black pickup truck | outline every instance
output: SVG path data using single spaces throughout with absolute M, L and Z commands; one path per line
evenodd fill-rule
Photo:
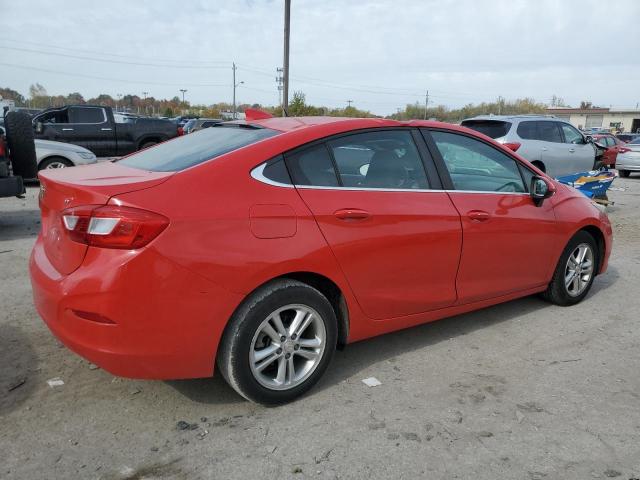
M 125 155 L 167 140 L 181 134 L 177 124 L 169 120 L 157 119 L 114 114 L 111 107 L 87 105 L 71 105 L 63 107 L 47 109 L 33 117 L 33 123 L 36 138 L 75 144 L 90 149 L 97 157 L 112 157 Z

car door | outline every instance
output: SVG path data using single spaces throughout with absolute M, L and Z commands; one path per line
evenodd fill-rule
M 587 142 L 583 135 L 574 127 L 568 123 L 558 122 L 563 135 L 564 144 L 568 146 L 569 155 L 567 161 L 573 170 L 569 173 L 588 171 L 593 168 L 595 161 L 595 148 L 591 143 Z
M 552 177 L 564 175 L 576 172 L 571 157 L 570 146 L 564 143 L 564 139 L 558 122 L 551 120 L 540 120 L 536 122 L 538 139 L 543 142 L 542 149 L 541 160 L 545 168 L 545 172 Z
M 442 130 L 431 130 L 423 132 L 434 153 L 434 159 L 438 162 L 451 199 L 460 214 L 463 231 L 463 249 L 456 283 L 459 303 L 468 303 L 501 296 L 538 287 L 548 282 L 557 260 L 554 255 L 561 240 L 551 202 L 545 201 L 538 207 L 533 203 L 523 177 L 529 182 L 534 173 L 508 154 L 481 140 L 461 133 Z
M 455 279 L 461 250 L 461 229 L 459 216 L 446 192 L 441 190 L 435 169 L 421 138 L 416 130 L 395 128 L 391 130 L 380 129 L 336 137 L 308 146 L 286 156 L 286 162 L 299 194 L 316 218 L 318 225 L 335 255 L 364 313 L 372 319 L 385 319 L 429 311 L 456 303 Z M 428 178 L 425 172 L 425 165 L 432 170 Z
M 90 150 L 98 157 L 107 156 L 113 148 L 115 141 L 115 134 L 112 124 L 108 122 L 105 109 L 101 107 L 77 106 L 69 107 L 69 113 L 70 123 L 69 127 L 73 129 L 73 138 L 70 142 L 84 147 Z

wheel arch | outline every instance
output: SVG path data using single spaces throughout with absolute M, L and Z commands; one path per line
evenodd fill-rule
M 581 231 L 588 233 L 595 239 L 597 245 L 598 265 L 596 275 L 600 274 L 605 256 L 605 241 L 603 232 L 597 226 L 593 225 L 586 225 L 576 232 L 576 234 Z
M 71 166 L 75 166 L 75 162 L 74 162 L 69 158 L 59 154 L 54 153 L 47 155 L 42 158 L 37 160 L 38 170 L 40 170 L 43 168 L 41 166 L 46 162 L 50 160 L 57 159 L 63 160 L 67 162 L 71 163 Z
M 546 167 L 544 163 L 540 160 L 534 160 L 530 162 L 530 163 L 543 172 L 546 173 Z

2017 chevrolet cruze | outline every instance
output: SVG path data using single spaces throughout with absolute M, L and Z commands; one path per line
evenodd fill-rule
M 327 368 L 336 346 L 536 293 L 559 305 L 572 305 L 584 299 L 596 275 L 606 271 L 613 235 L 607 217 L 579 192 L 554 181 L 513 152 L 476 131 L 443 123 L 422 121 L 400 122 L 381 119 L 279 118 L 248 112 L 246 121 L 215 126 L 111 162 L 91 166 L 40 172 L 42 227 L 29 264 L 36 307 L 52 331 L 69 348 L 118 376 L 169 379 L 212 376 L 216 366 L 232 387 L 247 399 L 271 405 L 292 400 L 311 388 Z

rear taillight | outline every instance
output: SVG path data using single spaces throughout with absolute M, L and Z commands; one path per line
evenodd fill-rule
M 130 207 L 89 205 L 71 208 L 63 211 L 61 216 L 64 230 L 73 241 L 96 247 L 122 249 L 136 249 L 145 246 L 160 234 L 169 225 L 169 220 L 165 217 L 156 213 Z
M 5 145 L 4 140 L 2 135 L 0 135 L 0 158 L 6 156 Z
M 177 129 L 177 133 L 179 137 L 180 136 L 184 135 L 184 131 L 183 127 L 179 126 Z
M 516 142 L 512 142 L 510 143 L 504 143 L 504 146 L 515 152 L 520 148 L 521 144 Z

